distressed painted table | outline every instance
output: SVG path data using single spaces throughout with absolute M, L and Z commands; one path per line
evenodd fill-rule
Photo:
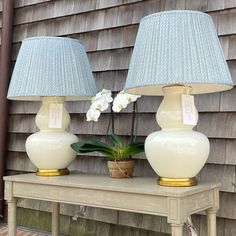
M 166 216 L 172 228 L 172 236 L 182 236 L 183 232 L 183 225 L 186 221 L 187 216 L 206 209 L 208 226 L 208 236 L 216 236 L 216 213 L 219 207 L 219 190 L 220 184 L 207 183 L 198 185 L 193 187 L 161 187 L 156 184 L 157 180 L 154 178 L 137 177 L 129 179 L 112 179 L 107 176 L 79 174 L 77 173 L 72 173 L 68 176 L 50 177 L 40 177 L 33 174 L 28 174 L 4 177 L 5 183 L 5 198 L 8 204 L 8 236 L 16 236 L 16 206 L 17 198 L 24 198 L 44 200 L 52 202 L 52 236 L 59 236 L 59 221 L 60 203 L 64 203 L 81 205 L 112 209 L 156 215 Z

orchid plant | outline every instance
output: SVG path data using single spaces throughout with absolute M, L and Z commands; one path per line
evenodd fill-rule
M 81 153 L 87 153 L 96 151 L 102 153 L 106 157 L 111 160 L 116 161 L 124 161 L 130 159 L 134 155 L 140 153 L 144 151 L 144 141 L 133 141 L 134 116 L 135 110 L 133 110 L 132 128 L 131 135 L 131 140 L 129 144 L 125 144 L 123 140 L 118 135 L 114 134 L 114 124 L 112 132 L 111 137 L 111 144 L 107 144 L 107 143 L 96 140 L 82 141 L 72 144 L 71 146 L 76 152 Z M 110 104 L 112 104 L 112 112 L 119 112 L 123 109 L 127 107 L 130 103 L 135 102 L 142 96 L 129 94 L 124 92 L 124 90 L 119 92 L 113 100 L 112 93 L 110 90 L 103 89 L 101 92 L 97 93 L 95 97 L 93 97 L 91 101 L 91 105 L 87 113 L 86 112 L 87 121 L 93 121 L 97 122 L 102 112 L 108 109 Z M 114 118 L 112 115 L 113 123 L 114 123 Z

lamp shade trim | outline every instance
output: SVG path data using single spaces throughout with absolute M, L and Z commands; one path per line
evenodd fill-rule
M 196 84 L 190 83 L 192 84 L 186 84 L 182 82 L 183 83 L 178 83 L 176 84 L 192 87 L 191 94 L 198 94 L 211 93 L 229 90 L 230 89 L 233 87 L 232 84 L 218 84 L 220 85 L 212 84 L 206 84 L 198 83 L 200 84 L 194 83 Z M 164 95 L 163 92 L 163 87 L 171 85 L 173 85 L 173 83 L 168 84 L 166 83 L 164 84 L 157 85 L 155 84 L 149 84 L 142 86 L 137 86 L 132 88 L 126 89 L 126 92 L 132 94 L 140 95 L 155 96 Z M 209 91 L 208 87 L 211 87 L 211 90 Z
M 157 17 L 163 15 L 178 14 L 178 15 L 181 14 L 195 14 L 199 15 L 202 14 L 203 16 L 211 18 L 211 16 L 203 12 L 191 10 L 173 10 L 171 11 L 164 11 L 148 15 L 142 18 L 140 22 L 142 22 L 147 19 L 154 17 Z
M 81 44 L 84 48 L 84 44 L 79 40 L 71 38 L 63 37 L 46 36 L 38 36 L 36 37 L 30 37 L 23 40 L 24 43 L 24 41 L 35 40 L 43 40 L 41 39 L 50 40 L 58 40 L 67 41 L 65 40 L 71 41 L 75 41 L 73 42 Z
M 190 85 L 193 89 L 193 94 L 216 92 L 226 90 L 232 88 L 233 84 L 229 70 L 212 20 L 210 16 L 204 13 L 195 11 L 184 11 L 178 10 L 176 11 L 169 11 L 157 13 L 145 17 L 141 20 L 131 60 L 125 87 L 126 93 L 131 93 L 145 95 L 163 95 L 161 88 L 166 85 L 177 84 Z
M 23 40 L 15 65 L 10 84 L 7 97 L 14 100 L 31 100 L 35 101 L 40 100 L 40 97 L 45 96 L 62 96 L 66 97 L 66 101 L 86 100 L 95 95 L 97 91 L 95 82 L 93 78 L 92 72 L 84 46 L 77 40 L 68 38 L 56 37 L 34 37 Z

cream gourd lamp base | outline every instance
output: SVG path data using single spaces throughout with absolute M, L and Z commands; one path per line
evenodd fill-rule
M 189 113 L 186 112 L 188 108 L 182 108 L 183 101 L 182 94 L 197 94 L 217 92 L 231 89 L 233 84 L 217 35 L 213 22 L 210 16 L 204 13 L 195 11 L 183 11 L 177 10 L 156 13 L 145 17 L 141 20 L 136 40 L 125 87 L 127 93 L 152 96 L 165 95 L 156 115 L 156 119 L 162 130 L 151 133 L 147 138 L 145 144 L 145 154 L 150 164 L 159 177 L 158 184 L 165 186 L 189 186 L 196 185 L 197 181 L 195 177 L 200 171 L 206 162 L 208 157 L 210 148 L 208 138 L 203 134 L 192 130 L 198 119 L 192 96 Z M 186 115 L 191 117 L 190 122 L 186 122 Z
M 206 161 L 208 157 L 210 148 L 208 138 L 203 134 L 192 130 L 194 126 L 183 124 L 181 96 L 186 92 L 186 87 L 179 85 L 173 85 L 171 86 L 167 86 L 163 88 L 164 98 L 158 109 L 156 116 L 157 122 L 161 128 L 161 131 L 157 131 L 150 134 L 145 141 L 145 152 L 149 162 L 152 167 L 160 177 L 159 180 L 159 184 L 165 186 L 189 186 L 196 185 L 197 181 L 195 177 Z
M 78 142 L 77 136 L 66 131 L 70 123 L 70 117 L 64 106 L 64 101 L 72 101 L 87 100 L 94 96 L 97 92 L 95 83 L 84 46 L 80 41 L 74 39 L 58 37 L 34 37 L 23 40 L 16 62 L 13 72 L 8 92 L 8 99 L 28 101 L 41 101 L 42 103 L 35 120 L 36 124 L 40 131 L 29 136 L 26 141 L 26 151 L 31 161 L 37 168 L 36 174 L 40 176 L 56 176 L 70 174 L 67 168 L 76 156 L 76 152 L 69 146 L 73 143 Z
M 67 111 L 64 106 L 65 97 L 42 97 L 42 104 L 40 109 L 36 116 L 35 122 L 40 131 L 33 134 L 28 137 L 26 141 L 26 151 L 30 159 L 33 163 L 38 169 L 36 174 L 40 176 L 51 176 L 64 175 L 69 174 L 67 167 L 76 157 L 76 152 L 71 149 L 70 145 L 75 142 L 78 142 L 78 137 L 73 134 L 66 132 L 66 130 L 70 123 L 70 117 Z M 55 100 L 57 104 L 63 104 L 62 124 L 61 128 L 48 128 L 50 104 L 55 104 Z

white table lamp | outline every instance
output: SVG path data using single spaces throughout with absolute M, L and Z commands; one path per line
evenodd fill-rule
M 67 166 L 75 159 L 76 153 L 71 149 L 70 144 L 78 141 L 77 136 L 65 131 L 70 123 L 70 117 L 64 106 L 64 101 L 70 101 L 85 100 L 96 94 L 96 87 L 84 46 L 77 40 L 68 38 L 54 37 L 34 37 L 23 40 L 14 69 L 11 80 L 8 93 L 7 99 L 29 101 L 42 101 L 42 105 L 36 117 L 36 124 L 40 131 L 29 136 L 26 141 L 26 151 L 30 159 L 38 169 L 36 175 L 45 176 L 52 176 L 68 174 Z
M 209 142 L 206 136 L 201 133 L 192 130 L 197 123 L 198 115 L 193 103 L 193 97 L 188 94 L 196 94 L 209 93 L 227 90 L 232 88 L 233 84 L 231 78 L 218 38 L 213 22 L 210 16 L 204 13 L 195 11 L 183 11 L 178 10 L 157 13 L 145 17 L 141 20 L 126 82 L 125 89 L 127 93 L 155 96 L 164 94 L 164 98 L 156 114 L 156 118 L 161 130 L 151 133 L 147 138 L 145 144 L 145 152 L 148 160 L 152 167 L 159 176 L 159 184 L 166 186 L 189 186 L 197 184 L 195 177 L 204 165 L 209 155 Z

